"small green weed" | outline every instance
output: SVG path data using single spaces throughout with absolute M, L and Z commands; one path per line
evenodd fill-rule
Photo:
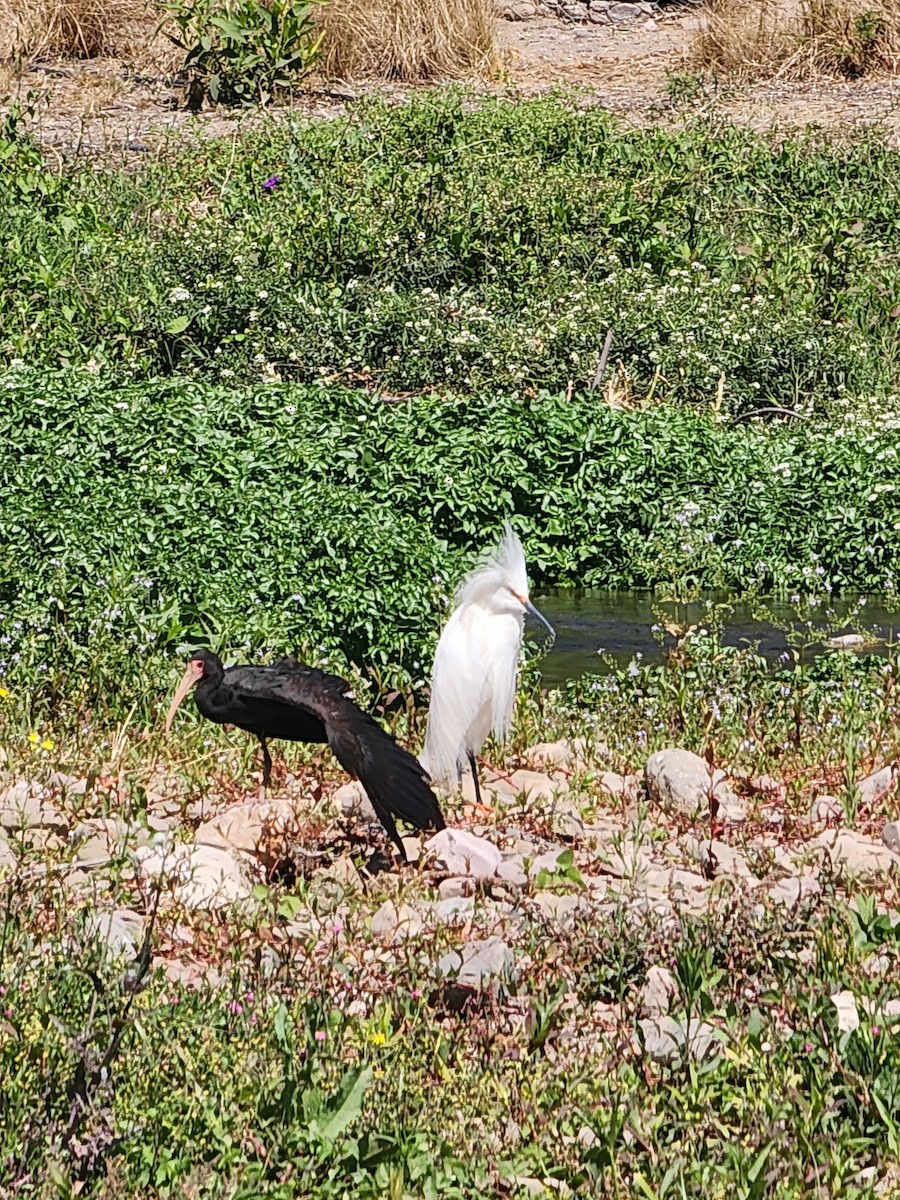
M 205 93 L 213 103 L 229 105 L 267 104 L 280 92 L 287 92 L 298 85 L 317 60 L 321 35 L 317 34 L 313 13 L 318 0 L 269 0 L 265 5 L 258 0 L 230 0 L 224 5 L 216 0 L 172 0 L 160 6 L 168 13 L 166 24 L 173 23 L 179 33 L 167 36 L 185 52 L 184 68 L 191 80 L 190 103 L 197 108 Z

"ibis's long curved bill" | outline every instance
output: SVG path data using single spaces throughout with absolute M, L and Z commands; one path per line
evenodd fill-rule
M 541 613 L 527 600 L 524 605 L 527 612 L 528 612 L 542 622 L 549 632 L 551 640 L 551 645 L 555 639 L 555 630 Z
M 191 688 L 198 683 L 203 673 L 202 663 L 192 661 L 189 665 L 179 684 L 167 714 L 165 725 L 165 732 L 168 736 L 175 713 Z

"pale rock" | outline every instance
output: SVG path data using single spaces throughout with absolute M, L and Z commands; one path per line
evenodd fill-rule
M 583 819 L 578 809 L 573 803 L 565 802 L 556 805 L 550 817 L 550 827 L 557 836 L 574 840 L 582 838 L 585 832 L 585 827 Z
M 445 828 L 425 842 L 425 850 L 434 855 L 436 868 L 454 876 L 469 876 L 476 879 L 489 879 L 494 875 L 503 860 L 500 850 L 486 839 L 477 837 L 466 830 Z
M 520 768 L 513 772 L 507 779 L 499 778 L 489 786 L 496 796 L 512 796 L 521 801 L 551 801 L 569 791 L 568 781 L 562 778 L 554 779 L 544 773 Z
M 900 867 L 900 856 L 885 845 L 852 831 L 828 830 L 813 841 L 813 845 L 822 846 L 829 856 L 833 867 L 848 875 L 857 876 L 881 876 L 897 872 Z
M 572 746 L 565 738 L 555 742 L 536 744 L 525 751 L 523 757 L 539 769 L 546 771 L 551 771 L 558 768 L 567 768 L 571 766 L 573 758 Z
M 127 822 L 119 818 L 108 818 L 97 817 L 87 819 L 76 826 L 71 835 L 76 847 L 75 866 L 84 869 L 101 866 L 124 854 L 131 835 L 131 830 Z
M 83 777 L 79 778 L 60 772 L 53 772 L 50 776 L 49 784 L 53 788 L 60 789 L 70 796 L 86 794 L 88 786 L 88 779 Z
M 448 900 L 473 896 L 475 889 L 475 877 L 471 876 L 451 877 L 443 880 L 438 887 L 438 892 L 443 900 Z
M 48 852 L 55 852 L 64 848 L 66 844 L 65 836 L 47 827 L 34 827 L 21 832 L 21 837 L 24 843 L 34 849 Z
M 619 879 L 630 878 L 638 869 L 648 865 L 644 859 L 639 848 L 633 843 L 620 843 L 620 849 L 610 846 L 596 846 L 595 850 L 598 861 L 598 868 L 601 873 Z
M 835 1007 L 837 1013 L 838 1027 L 841 1032 L 852 1032 L 860 1026 L 860 1019 L 854 994 L 847 989 L 834 994 L 829 998 Z
M 287 857 L 298 832 L 297 816 L 290 802 L 283 799 L 269 799 L 265 801 L 232 805 L 221 813 L 200 825 L 195 834 L 195 844 L 209 846 L 246 855 L 270 868 Z
M 824 644 L 827 647 L 832 649 L 843 650 L 858 648 L 865 644 L 865 639 L 863 635 L 851 633 L 829 637 Z
M 432 919 L 437 923 L 450 925 L 463 924 L 474 915 L 474 901 L 472 897 L 461 896 L 443 899 L 434 904 L 431 913 Z
M 806 875 L 778 881 L 769 885 L 767 889 L 767 894 L 773 902 L 791 907 L 796 906 L 821 894 L 822 890 L 819 880 L 812 876 Z
M 25 780 L 21 780 L 0 792 L 0 828 L 17 831 L 38 828 L 45 828 L 64 834 L 68 831 L 68 822 L 55 806 L 43 797 L 43 790 L 30 784 Z
M 681 840 L 683 847 L 704 872 L 709 872 L 710 877 L 729 876 L 737 878 L 755 879 L 744 855 L 727 844 L 718 840 L 708 842 L 687 836 Z
M 896 777 L 894 765 L 888 765 L 868 776 L 858 780 L 856 784 L 861 804 L 867 807 L 874 805 L 893 789 Z
M 540 872 L 545 871 L 549 873 L 555 873 L 558 869 L 558 861 L 559 857 L 567 852 L 564 848 L 559 848 L 542 853 L 533 858 L 528 864 L 528 874 L 530 878 L 535 878 Z
M 679 989 L 675 977 L 669 969 L 658 966 L 652 966 L 648 969 L 646 978 L 640 990 L 640 1011 L 646 1017 L 658 1017 L 668 1014 L 673 1002 L 678 997 Z
M 524 868 L 524 861 L 521 855 L 514 854 L 505 857 L 496 871 L 496 878 L 508 886 L 516 888 L 521 888 L 527 886 L 528 878 Z
M 889 956 L 885 954 L 877 954 L 873 953 L 868 956 L 862 961 L 861 966 L 864 973 L 868 978 L 877 978 L 886 974 L 890 969 L 892 964 Z
M 900 852 L 900 821 L 893 821 L 885 824 L 882 831 L 882 843 L 889 849 L 895 852 Z
M 74 868 L 62 876 L 62 885 L 72 893 L 93 896 L 96 892 L 96 883 L 91 877 L 91 868 Z
M 651 755 L 646 764 L 645 777 L 648 794 L 665 812 L 681 814 L 693 819 L 709 816 L 710 791 L 718 802 L 718 818 L 734 822 L 745 819 L 746 813 L 742 803 L 726 783 L 724 773 L 718 769 L 711 777 L 706 761 L 689 751 L 679 748 L 670 748 Z
M 536 842 L 527 838 L 517 837 L 514 841 L 510 842 L 507 852 L 517 854 L 526 858 L 532 858 L 542 851 Z
M 785 789 L 783 782 L 773 776 L 767 775 L 752 776 L 747 779 L 749 788 L 754 792 L 776 798 L 783 796 Z
M 549 920 L 564 923 L 574 919 L 576 914 L 589 910 L 590 904 L 586 897 L 569 893 L 560 894 L 548 891 L 540 891 L 535 893 L 533 901 L 543 916 Z
M 364 889 L 362 878 L 349 856 L 343 855 L 324 868 L 316 872 L 310 884 L 310 899 L 314 902 L 316 909 L 322 912 L 332 912 L 337 908 L 350 896 L 361 894 Z
M 721 1044 L 718 1040 L 714 1027 L 695 1018 L 691 1023 L 679 1021 L 668 1015 L 640 1019 L 639 1024 L 645 1053 L 655 1061 L 665 1064 L 670 1064 L 679 1061 L 688 1047 L 692 1056 L 699 1062 L 721 1054 Z
M 405 903 L 397 904 L 391 900 L 386 900 L 371 918 L 371 934 L 388 942 L 402 939 L 418 933 L 423 927 L 422 916 L 412 907 Z
M 558 1180 L 542 1179 L 535 1176 L 515 1174 L 500 1179 L 505 1190 L 523 1194 L 531 1200 L 544 1200 L 555 1192 Z
M 537 9 L 534 0 L 498 0 L 495 6 L 500 17 L 509 21 L 519 22 L 534 18 L 537 14 Z
M 811 804 L 808 816 L 811 822 L 821 822 L 842 823 L 845 816 L 844 808 L 839 798 L 824 794 L 817 797 Z
M 613 797 L 626 797 L 629 790 L 629 780 L 637 778 L 633 776 L 626 777 L 611 771 L 603 771 L 597 782 L 601 790 Z
M 86 930 L 88 937 L 102 941 L 112 956 L 123 954 L 134 957 L 144 938 L 144 921 L 141 915 L 131 910 L 119 908 L 114 910 L 93 912 L 87 919 Z
M 74 861 L 77 868 L 84 869 L 93 869 L 108 864 L 113 858 L 107 839 L 99 835 L 95 835 L 84 840 L 77 848 Z
M 151 846 L 138 848 L 132 856 L 142 876 L 149 879 L 155 879 L 162 875 L 169 881 L 176 901 L 191 909 L 216 909 L 249 899 L 252 891 L 251 884 L 231 852 L 211 846 L 182 846 L 167 852 Z
M 408 865 L 417 865 L 421 856 L 421 843 L 418 838 L 409 836 L 404 836 L 401 839 Z
M 716 876 L 728 876 L 753 881 L 755 877 L 745 857 L 741 852 L 718 840 L 713 840 L 710 849 L 716 861 L 715 872 Z
M 332 800 L 337 812 L 344 817 L 356 819 L 367 822 L 374 822 L 378 820 L 377 815 L 360 781 L 352 781 L 340 787 L 333 793 Z
M 635 20 L 643 15 L 642 6 L 638 3 L 619 2 L 610 4 L 607 10 L 611 19 L 615 22 L 620 23 L 627 23 Z
M 677 868 L 651 867 L 644 870 L 639 876 L 639 880 L 649 894 L 654 893 L 668 897 L 678 902 L 686 903 L 692 907 L 702 907 L 705 895 L 712 883 L 699 874 Z
M 15 869 L 17 862 L 16 857 L 5 837 L 0 836 L 0 873 L 9 870 Z
M 645 794 L 644 783 L 643 777 L 632 773 L 627 775 L 623 776 L 625 788 L 622 799 L 633 805 L 643 798 Z
M 437 965 L 437 972 L 439 976 L 467 988 L 482 989 L 495 980 L 504 982 L 514 980 L 517 976 L 514 951 L 501 937 L 490 937 L 483 940 L 467 942 L 460 948 L 442 956 Z
M 170 816 L 177 816 L 181 808 L 184 786 L 180 778 L 172 773 L 156 771 L 148 781 L 145 790 L 147 810 L 160 809 Z

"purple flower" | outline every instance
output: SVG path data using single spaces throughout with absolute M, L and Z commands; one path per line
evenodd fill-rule
M 266 179 L 262 186 L 263 189 L 271 194 L 277 188 L 281 181 L 281 175 L 273 175 Z
M 234 1015 L 238 1015 L 243 1012 L 243 1007 L 239 1001 L 234 999 L 228 1004 L 228 1010 Z
M 326 1032 L 323 1030 L 318 1030 L 315 1034 L 315 1040 L 320 1043 L 326 1041 Z

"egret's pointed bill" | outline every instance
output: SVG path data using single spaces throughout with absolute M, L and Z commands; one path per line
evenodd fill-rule
M 191 660 L 179 684 L 167 714 L 165 725 L 165 733 L 168 735 L 175 714 L 178 708 L 191 688 L 199 682 L 203 675 L 203 664 L 198 660 Z
M 528 612 L 542 622 L 549 632 L 551 637 L 551 645 L 554 640 L 556 635 L 554 629 L 546 619 L 529 601 L 525 601 L 524 606 L 527 612 Z

